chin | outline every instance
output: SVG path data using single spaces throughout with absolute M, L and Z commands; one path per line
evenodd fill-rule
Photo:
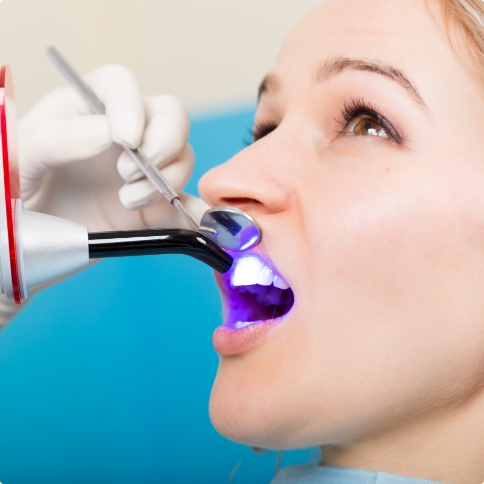
M 222 435 L 232 441 L 250 446 L 271 449 L 286 449 L 301 448 L 317 445 L 319 440 L 308 439 L 308 427 L 310 427 L 310 413 L 301 408 L 301 399 L 294 400 L 293 395 L 288 395 L 286 387 L 276 384 L 271 386 L 264 372 L 254 373 L 254 370 L 246 367 L 251 365 L 250 358 L 241 356 L 228 358 L 222 357 L 217 375 L 211 392 L 209 409 L 211 422 L 217 431 Z M 278 380 L 272 377 L 272 383 Z
M 277 431 L 277 423 L 273 422 L 273 418 L 266 418 L 265 412 L 258 411 L 254 413 L 250 408 L 246 408 L 238 402 L 234 402 L 219 396 L 216 391 L 212 395 L 210 402 L 210 418 L 213 425 L 217 432 L 232 441 L 249 446 L 273 449 L 281 448 L 282 443 Z
M 212 390 L 210 398 L 209 411 L 212 424 L 219 433 L 230 440 L 243 444 L 254 446 L 262 446 L 260 443 L 261 437 L 267 433 L 266 428 L 267 424 L 262 417 L 263 412 L 251 396 L 252 392 L 245 386 L 235 379 L 230 378 L 223 362 L 221 362 Z

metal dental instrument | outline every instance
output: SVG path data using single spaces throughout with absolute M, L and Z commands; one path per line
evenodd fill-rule
M 261 230 L 256 221 L 248 214 L 234 207 L 225 206 L 215 207 L 209 210 L 203 215 L 200 226 L 198 226 L 181 202 L 178 194 L 170 185 L 140 150 L 122 146 L 139 168 L 158 190 L 180 213 L 191 229 L 205 236 L 223 248 L 234 250 L 245 250 L 258 244 L 261 238 Z M 47 50 L 48 56 L 64 77 L 78 92 L 95 114 L 105 114 L 105 108 L 103 104 L 90 88 L 72 68 L 55 48 L 51 47 Z
M 16 130 L 15 94 L 11 69 L 7 66 L 0 66 L 0 281 L 0 292 L 20 306 L 27 299 L 30 288 L 52 281 L 87 267 L 91 259 L 96 259 L 169 254 L 181 254 L 195 258 L 221 273 L 229 271 L 233 263 L 233 257 L 217 244 L 199 232 L 185 229 L 155 229 L 89 233 L 88 227 L 69 220 L 24 209 L 21 197 Z M 140 284 L 137 278 L 126 283 Z

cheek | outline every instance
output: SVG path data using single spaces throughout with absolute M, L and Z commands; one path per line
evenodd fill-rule
M 484 353 L 481 349 L 484 342 L 484 215 L 477 207 L 483 207 L 482 186 L 475 193 L 461 173 L 436 173 L 429 176 L 420 172 L 415 178 L 371 186 L 351 187 L 330 197 L 331 205 L 307 233 L 313 269 L 311 275 L 312 284 L 306 287 L 304 319 L 307 323 L 307 345 L 313 361 L 319 361 L 319 375 L 334 384 L 330 391 L 356 406 L 366 407 L 364 402 L 373 402 L 367 409 L 372 418 L 383 418 L 390 404 L 397 411 L 413 411 L 414 416 L 422 409 L 425 398 L 438 406 L 448 404 L 480 385 Z
M 276 337 L 245 357 L 222 361 L 212 395 L 211 414 L 215 426 L 229 438 L 246 443 L 274 448 L 302 447 L 328 443 L 341 443 L 418 418 L 473 393 L 482 380 L 484 332 L 484 214 L 476 207 L 484 207 L 484 187 L 471 183 L 478 175 L 466 177 L 442 166 L 434 173 L 417 173 L 413 176 L 395 174 L 382 179 L 374 178 L 362 183 L 364 176 L 359 172 L 352 177 L 358 184 L 343 183 L 305 191 L 307 205 L 301 204 L 297 239 L 272 248 L 292 271 L 296 296 L 296 308 Z
M 310 299 L 316 301 L 316 294 L 324 294 L 326 289 L 348 302 L 349 306 L 366 308 L 365 312 L 376 309 L 376 316 L 382 314 L 382 310 L 404 314 L 406 319 L 412 312 L 415 317 L 409 320 L 420 319 L 431 308 L 434 316 L 429 324 L 437 323 L 436 316 L 455 307 L 456 302 L 467 303 L 470 295 L 481 291 L 484 248 L 483 214 L 476 211 L 476 198 L 469 197 L 465 185 L 459 188 L 459 193 L 434 179 L 430 187 L 424 182 L 409 184 L 390 183 L 385 188 L 371 187 L 349 190 L 343 196 L 333 197 L 331 207 L 308 232 L 308 245 L 311 249 L 313 290 Z M 483 199 L 477 205 L 483 206 Z

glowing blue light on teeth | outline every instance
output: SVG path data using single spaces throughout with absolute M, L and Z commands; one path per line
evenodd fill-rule
M 283 277 L 278 274 L 273 272 L 259 257 L 250 255 L 237 259 L 237 261 L 231 276 L 231 285 L 234 287 L 254 285 L 258 284 L 264 286 L 270 286 L 272 283 L 277 288 L 284 290 L 290 287 Z
M 281 289 L 288 289 L 289 287 L 289 285 L 281 276 L 276 274 L 273 282 L 274 286 Z
M 249 257 L 244 257 L 238 260 L 231 281 L 233 286 L 238 286 L 256 284 L 260 273 L 264 265 L 257 257 L 251 256 L 247 256 Z
M 274 276 L 272 271 L 268 266 L 264 266 L 261 271 L 258 277 L 257 284 L 265 286 L 270 286 L 274 280 Z

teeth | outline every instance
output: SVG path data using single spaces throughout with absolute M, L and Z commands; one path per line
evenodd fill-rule
M 282 289 L 288 289 L 290 286 L 280 275 L 276 274 L 258 258 L 253 256 L 249 256 L 239 259 L 237 262 L 231 278 L 231 283 L 234 287 L 258 285 L 269 286 L 273 283 L 275 287 Z
M 232 286 L 241 286 L 252 285 L 257 284 L 258 278 L 261 271 L 264 265 L 258 258 L 254 257 L 245 257 L 238 260 L 237 264 L 231 279 Z
M 281 289 L 288 289 L 289 287 L 289 285 L 280 275 L 276 275 L 273 282 L 274 286 Z
M 243 322 L 239 321 L 234 324 L 234 327 L 237 329 L 241 329 L 254 323 L 255 322 Z
M 265 286 L 267 286 L 271 285 L 274 279 L 274 275 L 272 271 L 268 266 L 264 266 L 261 271 L 258 278 L 257 284 Z

